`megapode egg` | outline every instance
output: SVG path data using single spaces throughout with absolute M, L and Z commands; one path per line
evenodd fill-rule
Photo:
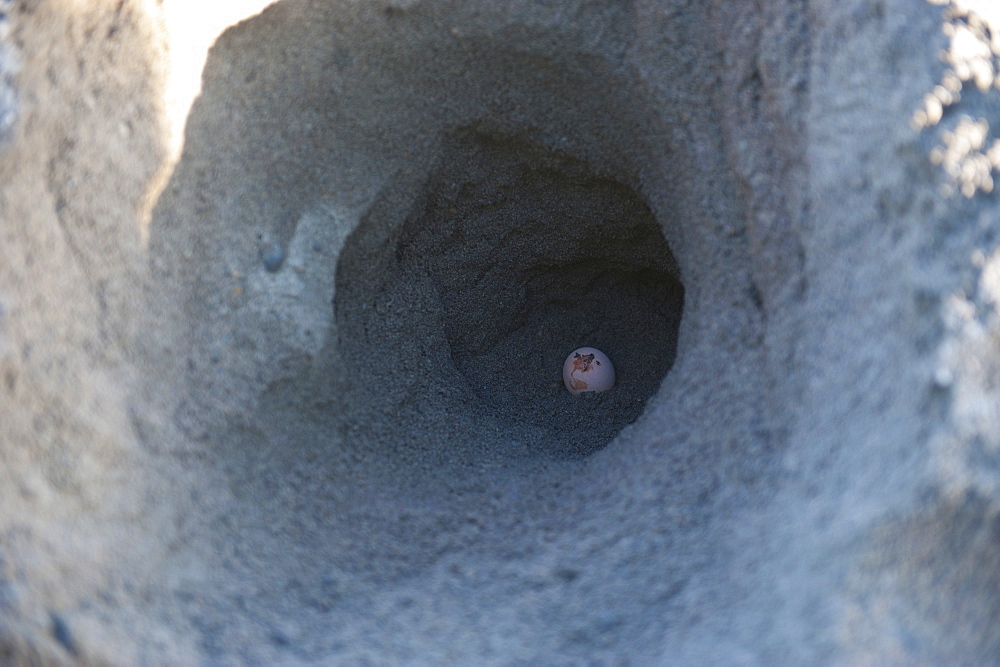
M 563 365 L 563 377 L 565 386 L 570 393 L 576 395 L 586 392 L 602 392 L 612 388 L 615 384 L 615 370 L 607 355 L 595 348 L 583 347 L 575 350 L 568 356 Z

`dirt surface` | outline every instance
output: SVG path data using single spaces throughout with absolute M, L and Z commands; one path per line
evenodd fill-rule
M 203 21 L 180 21 L 186 0 L 0 0 L 0 663 L 558 663 L 993 662 L 1000 659 L 1000 414 L 996 377 L 1000 370 L 1000 209 L 991 179 L 1000 171 L 1000 20 L 988 2 L 793 0 L 771 3 L 657 1 L 488 2 L 287 0 Z M 607 393 L 574 397 L 562 388 L 559 369 L 571 349 L 598 346 L 615 362 L 620 383 Z M 189 110 L 177 100 L 182 56 L 224 29 L 190 79 L 202 85 Z M 173 133 L 175 109 L 183 108 L 183 137 Z

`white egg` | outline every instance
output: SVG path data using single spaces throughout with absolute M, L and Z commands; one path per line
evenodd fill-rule
M 563 365 L 563 378 L 565 386 L 570 393 L 576 395 L 586 392 L 602 392 L 612 388 L 615 384 L 616 377 L 614 368 L 609 358 L 602 351 L 589 347 L 583 347 L 575 350 L 568 356 Z

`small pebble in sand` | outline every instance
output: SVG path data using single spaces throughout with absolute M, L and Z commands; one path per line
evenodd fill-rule
M 602 392 L 612 388 L 615 384 L 615 370 L 609 358 L 602 351 L 589 347 L 583 347 L 575 350 L 568 356 L 563 365 L 563 378 L 566 388 L 571 394 L 578 395 L 585 392 Z
M 273 242 L 268 244 L 263 248 L 261 256 L 265 269 L 269 272 L 273 273 L 278 271 L 281 267 L 285 258 L 285 252 L 283 246 L 277 242 Z

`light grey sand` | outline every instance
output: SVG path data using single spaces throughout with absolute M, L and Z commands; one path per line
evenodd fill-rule
M 142 199 L 167 153 L 158 114 L 163 60 L 169 47 L 142 2 L 13 2 L 2 25 L 0 119 L 17 116 L 8 141 L 0 124 L 0 662 L 648 663 L 989 662 L 1000 657 L 999 212 L 982 176 L 999 117 L 997 94 L 968 83 L 937 124 L 917 114 L 945 75 L 943 24 L 987 33 L 959 4 L 949 8 L 910 0 L 753 2 L 281 2 L 224 32 L 205 66 L 202 93 L 188 114 L 183 152 L 152 212 L 147 246 L 139 233 Z M 617 363 L 614 391 L 577 399 L 561 388 L 560 369 L 566 354 L 581 344 L 601 347 Z M 988 126 L 971 198 L 929 156 L 963 126 L 982 117 Z

